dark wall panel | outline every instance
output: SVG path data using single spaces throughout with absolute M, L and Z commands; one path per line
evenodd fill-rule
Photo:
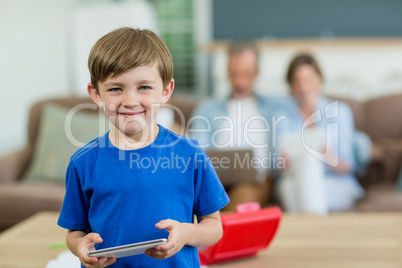
M 295 38 L 328 36 L 339 37 L 402 37 L 402 0 L 397 0 L 213 0 L 213 26 L 215 40 L 230 39 L 273 38 Z

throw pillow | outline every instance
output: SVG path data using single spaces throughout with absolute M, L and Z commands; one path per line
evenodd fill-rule
M 399 177 L 396 184 L 396 190 L 402 192 L 402 168 L 401 168 L 399 173 Z
M 64 183 L 66 171 L 70 158 L 75 151 L 86 143 L 107 132 L 108 125 L 102 128 L 99 123 L 100 122 L 99 115 L 105 123 L 105 115 L 92 114 L 78 111 L 72 115 L 67 108 L 53 104 L 46 104 L 43 108 L 40 126 L 39 128 L 38 139 L 35 146 L 33 158 L 29 167 L 22 180 L 31 181 L 43 181 L 60 182 Z

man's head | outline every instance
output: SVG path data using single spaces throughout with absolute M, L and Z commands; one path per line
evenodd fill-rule
M 243 98 L 251 96 L 253 93 L 253 85 L 258 74 L 258 51 L 256 45 L 253 43 L 234 43 L 229 46 L 228 55 L 228 75 L 231 85 L 232 89 L 231 98 Z
M 164 87 L 173 79 L 173 64 L 170 52 L 161 39 L 152 31 L 146 30 L 135 29 L 124 27 L 115 30 L 107 34 L 98 40 L 93 47 L 90 53 L 88 61 L 88 65 L 91 77 L 91 84 L 98 91 L 98 84 L 105 81 L 110 77 L 115 77 L 132 69 L 140 66 L 156 64 L 162 79 Z

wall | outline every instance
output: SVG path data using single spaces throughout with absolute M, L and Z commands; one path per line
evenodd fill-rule
M 68 31 L 69 27 L 68 18 L 69 13 L 76 4 L 86 2 L 90 3 L 109 2 L 110 0 L 0 0 L 0 88 L 2 95 L 0 99 L 0 154 L 22 147 L 26 143 L 27 122 L 29 107 L 36 101 L 43 98 L 55 96 L 60 96 L 76 92 L 72 88 L 67 65 L 72 62 L 69 57 L 68 40 Z M 358 98 L 367 98 L 381 93 L 383 81 L 388 83 L 389 93 L 400 86 L 402 67 L 400 67 L 402 52 L 396 47 L 389 50 L 377 49 L 374 55 L 371 50 L 356 50 L 343 55 L 343 58 L 337 56 L 341 54 L 327 54 L 328 50 L 318 50 L 318 56 L 325 73 L 337 72 L 337 77 L 328 77 L 330 82 L 335 80 L 342 84 L 345 94 L 352 93 Z M 220 95 L 225 95 L 226 79 L 225 54 L 221 51 L 214 51 L 214 57 L 208 57 L 209 53 L 200 53 L 197 57 L 197 65 L 200 69 L 196 82 L 202 92 L 208 92 Z M 286 87 L 282 80 L 286 65 L 294 50 L 271 50 L 267 48 L 263 56 L 262 71 L 257 86 L 265 92 L 282 94 L 286 91 Z M 194 0 L 196 12 L 196 42 L 202 44 L 208 43 L 216 34 L 213 30 L 219 24 L 213 13 L 214 4 L 224 4 L 224 0 Z M 357 76 L 344 76 L 342 72 L 345 66 L 371 80 L 378 78 L 374 84 L 364 85 L 365 82 L 353 81 Z M 366 71 L 361 66 L 367 68 L 368 64 L 345 64 L 344 59 L 351 60 L 355 56 L 367 62 L 373 55 L 377 63 Z M 349 90 L 351 83 L 357 84 L 368 92 L 364 97 Z M 265 4 L 273 5 L 276 0 L 252 0 Z M 389 5 L 382 6 L 391 13 L 400 10 Z M 390 18 L 383 16 L 372 20 L 381 20 L 389 23 Z M 222 21 L 233 27 L 225 18 L 224 14 L 220 13 Z M 395 3 L 399 6 L 398 1 L 387 0 L 386 3 Z M 233 6 L 225 11 L 234 14 Z M 211 80 L 208 73 L 212 69 L 216 70 L 211 75 Z M 372 3 L 383 3 L 383 1 L 368 1 Z M 239 0 L 229 0 L 235 2 L 250 2 Z M 333 87 L 333 91 L 339 91 L 339 87 Z M 248 16 L 238 17 L 243 20 Z
M 70 94 L 81 95 L 86 95 L 86 86 L 89 79 L 89 75 L 86 65 L 89 51 L 95 41 L 105 33 L 117 27 L 128 26 L 146 28 L 156 30 L 156 16 L 150 10 L 150 6 L 140 0 L 113 1 L 109 0 L 0 0 L 0 89 L 3 94 L 0 107 L 0 154 L 15 150 L 25 145 L 27 138 L 27 123 L 30 106 L 35 102 L 44 98 L 63 96 Z M 115 5 L 111 11 L 110 4 Z
M 277 38 L 297 38 L 338 37 L 376 37 L 402 36 L 402 15 L 402 1 L 398 0 L 335 0 L 261 0 L 213 0 L 214 38 L 220 40 L 224 39 Z
M 293 54 L 302 49 L 312 51 L 317 57 L 321 65 L 326 78 L 324 91 L 329 94 L 340 95 L 362 100 L 372 98 L 377 96 L 402 92 L 402 17 L 402 1 L 394 0 L 377 1 L 373 0 L 340 0 L 336 1 L 326 0 L 247 0 L 212 0 L 213 38 L 218 43 L 227 40 L 247 40 L 254 39 L 259 40 L 262 44 L 260 75 L 256 83 L 256 88 L 264 93 L 279 95 L 287 94 L 288 89 L 284 79 L 287 66 Z M 226 55 L 223 49 L 208 49 L 212 63 L 210 76 L 211 82 L 211 93 L 215 96 L 224 96 L 229 92 L 226 73 Z M 356 40 L 341 44 L 345 38 Z
M 64 95 L 68 93 L 67 55 L 66 48 L 66 17 L 68 9 L 77 0 L 60 0 L 56 1 L 48 0 L 1 0 L 0 17 L 0 88 L 1 92 L 0 117 L 0 154 L 24 146 L 26 139 L 28 113 L 30 105 L 37 100 L 47 97 Z

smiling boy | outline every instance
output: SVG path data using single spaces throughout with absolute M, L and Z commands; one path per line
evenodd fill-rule
M 219 210 L 228 204 L 229 200 L 207 156 L 199 147 L 197 142 L 176 134 L 156 124 L 155 120 L 159 105 L 167 102 L 174 89 L 173 68 L 170 52 L 162 41 L 152 31 L 126 28 L 121 28 L 111 32 L 98 40 L 91 51 L 88 63 L 92 81 L 88 86 L 88 93 L 97 105 L 102 108 L 112 124 L 111 130 L 106 134 L 94 140 L 76 152 L 71 158 L 66 177 L 66 194 L 58 224 L 62 227 L 68 229 L 67 244 L 70 250 L 77 256 L 84 267 L 105 267 L 111 265 L 115 267 L 196 267 L 200 266 L 196 247 L 214 244 L 220 239 L 222 232 Z M 138 255 L 118 259 L 89 257 L 88 252 L 92 250 L 149 240 L 168 237 L 168 243 L 147 251 L 145 255 Z M 132 165 L 132 158 L 144 160 L 138 163 L 151 163 L 152 159 L 177 159 L 190 164 L 186 165 L 170 165 L 151 167 L 144 164 Z M 198 224 L 193 224 L 194 214 L 198 220 Z

